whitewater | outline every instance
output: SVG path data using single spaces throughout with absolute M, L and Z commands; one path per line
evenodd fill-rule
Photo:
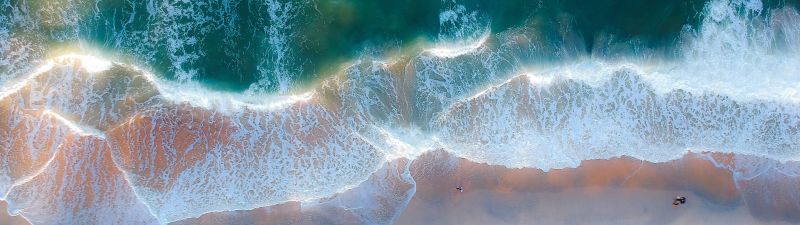
M 191 68 L 198 58 L 184 50 L 196 42 L 177 43 L 166 50 L 175 58 L 176 80 L 160 76 L 148 66 L 91 51 L 61 54 L 39 61 L 29 59 L 22 39 L 11 38 L 12 30 L 0 29 L 3 72 L 0 82 L 0 200 L 8 201 L 11 214 L 20 214 L 34 224 L 79 223 L 124 224 L 164 224 L 215 212 L 251 209 L 294 201 L 314 204 L 336 194 L 359 187 L 378 193 L 389 184 L 369 184 L 368 179 L 390 164 L 406 171 L 395 175 L 413 185 L 407 166 L 421 154 L 439 149 L 472 161 L 515 168 L 559 169 L 578 166 L 583 160 L 628 156 L 652 162 L 664 162 L 682 157 L 688 152 L 719 152 L 762 157 L 781 162 L 800 161 L 800 27 L 800 13 L 790 6 L 769 10 L 756 0 L 718 0 L 707 3 L 699 27 L 685 26 L 675 58 L 644 54 L 609 57 L 581 53 L 568 39 L 574 34 L 564 34 L 564 42 L 555 46 L 535 44 L 539 38 L 534 30 L 521 27 L 492 34 L 483 17 L 455 3 L 439 15 L 444 28 L 437 42 L 423 43 L 424 48 L 408 56 L 392 58 L 360 57 L 308 88 L 291 89 L 290 64 L 281 57 L 294 57 L 287 46 L 273 48 L 263 73 L 271 73 L 242 92 L 228 92 L 210 88 L 195 79 L 199 74 Z M 519 55 L 546 53 L 576 56 L 544 64 L 528 64 Z M 272 46 L 279 46 L 290 37 L 291 24 L 267 28 Z M 276 2 L 269 17 L 286 22 L 298 6 Z M 369 218 L 368 223 L 391 223 L 400 212 Z M 175 37 L 197 35 L 179 26 L 170 26 Z M 386 196 L 406 204 L 413 192 Z M 800 176 L 797 167 L 778 167 L 785 175 Z M 752 167 L 777 167 L 771 164 L 751 163 Z M 71 193 L 93 193 L 104 198 L 82 196 Z M 19 67 L 29 61 L 37 62 L 36 66 Z M 85 204 L 93 206 L 88 209 L 74 210 Z M 58 173 L 65 168 L 73 173 Z

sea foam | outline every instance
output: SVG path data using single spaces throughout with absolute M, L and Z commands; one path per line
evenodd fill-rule
M 47 60 L 40 69 L 20 79 L 8 79 L 0 96 L 2 163 L 0 190 L 19 213 L 36 222 L 51 223 L 55 215 L 75 223 L 117 220 L 103 216 L 119 213 L 124 209 L 98 198 L 87 206 L 77 205 L 96 189 L 77 188 L 50 197 L 35 193 L 61 185 L 83 187 L 52 182 L 60 171 L 76 172 L 69 168 L 103 168 L 113 171 L 91 180 L 112 187 L 102 194 L 134 208 L 125 215 L 142 219 L 140 223 L 167 223 L 212 212 L 250 209 L 293 201 L 323 199 L 366 182 L 375 184 L 364 192 L 379 193 L 388 186 L 368 178 L 388 162 L 404 158 L 411 160 L 425 152 L 441 149 L 470 160 L 511 167 L 533 167 L 545 170 L 576 166 L 585 159 L 602 159 L 624 155 L 655 162 L 674 160 L 689 151 L 711 151 L 762 156 L 780 162 L 800 160 L 800 110 L 797 99 L 799 15 L 793 8 L 767 9 L 752 1 L 713 1 L 706 6 L 703 22 L 697 27 L 687 27 L 677 59 L 604 59 L 587 56 L 570 58 L 559 64 L 532 64 L 518 53 L 542 50 L 523 43 L 529 30 L 515 29 L 452 45 L 437 45 L 391 64 L 380 60 L 360 60 L 314 88 L 294 95 L 248 92 L 243 94 L 213 91 L 190 80 L 192 75 L 169 82 L 134 66 L 97 57 L 72 54 Z M 755 162 L 737 175 L 750 180 L 772 164 Z M 409 184 L 414 182 L 403 172 L 391 170 L 385 174 Z M 180 1 L 163 9 L 193 12 Z M 403 202 L 411 191 L 383 197 Z M 176 44 L 175 57 L 192 61 Z M 797 176 L 796 169 L 780 168 L 786 175 Z M 572 47 L 552 48 L 568 56 Z M 395 214 L 386 213 L 380 221 L 391 221 Z M 442 21 L 451 21 L 451 15 L 443 11 Z M 175 34 L 190 32 L 177 25 Z M 95 206 L 110 210 L 101 215 Z M 176 42 L 192 35 L 177 35 Z M 39 207 L 51 202 L 58 202 L 51 207 Z

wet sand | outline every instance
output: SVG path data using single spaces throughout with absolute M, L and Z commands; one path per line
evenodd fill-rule
M 715 204 L 708 199 L 690 192 L 630 188 L 584 187 L 558 191 L 500 193 L 481 189 L 452 195 L 450 199 L 441 200 L 417 199 L 408 207 L 405 213 L 395 224 L 677 224 L 792 224 L 787 222 L 768 222 L 752 217 L 746 208 Z M 671 201 L 677 195 L 687 196 L 687 204 L 672 208 Z
M 752 179 L 735 178 L 734 173 L 742 174 L 747 171 L 735 164 L 761 160 L 782 166 L 797 166 L 796 163 L 787 165 L 751 156 L 736 156 L 728 154 L 690 153 L 680 159 L 662 163 L 651 163 L 627 157 L 584 161 L 579 167 L 546 171 L 528 168 L 516 169 L 477 163 L 453 156 L 443 151 L 435 151 L 424 155 L 411 163 L 410 172 L 416 182 L 415 192 L 407 206 L 394 220 L 394 224 L 795 224 L 800 223 L 800 198 L 796 189 L 800 183 L 800 177 L 787 176 L 777 170 L 769 169 Z M 315 204 L 291 202 L 275 206 L 243 211 L 210 213 L 198 218 L 180 221 L 175 224 L 364 224 L 348 203 L 339 204 L 345 196 L 368 195 L 369 183 Z M 403 173 L 402 162 L 394 162 L 381 170 L 391 173 Z M 687 197 L 687 204 L 672 208 L 672 199 L 678 195 Z M 382 179 L 395 182 L 400 179 L 384 176 L 374 176 L 370 180 Z M 385 203 L 389 206 L 402 206 L 403 201 Z M 461 184 L 466 190 L 458 193 L 454 188 Z M 384 211 L 398 210 L 398 207 L 386 207 Z M 404 190 L 409 188 L 398 185 L 395 189 Z
M 417 181 L 417 192 L 405 211 L 396 224 L 627 224 L 788 224 L 799 223 L 800 201 L 795 191 L 781 191 L 782 189 L 796 187 L 797 177 L 765 182 L 760 189 L 743 187 L 742 183 L 752 181 L 739 181 L 739 189 L 730 170 L 717 167 L 703 155 L 690 153 L 681 159 L 663 163 L 651 163 L 625 157 L 606 160 L 586 160 L 577 168 L 553 170 L 548 172 L 535 169 L 514 169 L 471 162 L 464 159 L 456 159 L 453 167 L 434 162 L 427 165 L 415 164 L 412 173 Z M 747 204 L 746 199 L 782 199 L 796 204 Z M 676 196 L 687 196 L 687 204 L 672 208 L 671 201 Z M 440 152 L 423 157 L 422 162 L 427 158 L 449 158 L 446 153 Z M 460 184 L 467 190 L 462 193 L 453 189 Z M 714 154 L 716 158 L 727 156 L 722 154 Z M 775 176 L 768 173 L 761 177 Z M 788 212 L 783 214 L 773 212 Z
M 22 217 L 20 216 L 11 216 L 8 212 L 8 206 L 6 201 L 4 201 L 0 200 L 0 224 L 7 225 L 30 225 L 30 223 Z
M 386 164 L 361 185 L 331 197 L 313 202 L 299 202 L 293 201 L 272 206 L 248 210 L 208 213 L 196 218 L 187 219 L 170 223 L 172 225 L 237 224 L 268 224 L 275 225 L 282 224 L 303 225 L 326 224 L 386 224 L 398 217 L 404 208 L 407 201 L 413 194 L 413 183 L 403 173 L 407 167 L 409 160 L 399 159 Z

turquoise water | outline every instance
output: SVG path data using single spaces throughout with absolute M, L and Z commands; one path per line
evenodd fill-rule
M 52 52 L 55 46 L 97 52 L 145 67 L 163 77 L 181 81 L 196 80 L 212 88 L 240 92 L 247 90 L 259 92 L 285 92 L 332 75 L 346 63 L 362 57 L 384 58 L 399 52 L 411 57 L 422 46 L 477 37 L 486 32 L 497 35 L 512 29 L 533 29 L 540 37 L 540 45 L 575 48 L 577 53 L 570 56 L 589 55 L 605 57 L 656 52 L 659 57 L 673 54 L 683 32 L 699 23 L 706 1 L 647 1 L 625 0 L 579 1 L 575 0 L 507 1 L 474 0 L 452 1 L 409 0 L 391 1 L 353 0 L 315 1 L 250 0 L 196 1 L 189 2 L 166 0 L 138 1 L 111 0 L 107 1 L 82 0 L 78 1 L 6 1 L 0 12 L 7 17 L 3 24 L 11 34 L 22 36 L 41 46 L 29 59 L 43 58 Z M 547 59 L 564 60 L 565 55 L 540 51 L 531 58 L 520 57 L 532 64 L 541 63 Z M 768 1 L 765 8 L 774 8 L 788 3 L 781 1 Z M 458 19 L 448 20 L 443 17 L 449 12 L 456 12 Z M 3 66 L 6 73 L 15 72 L 13 66 Z M 612 47 L 620 44 L 627 46 L 622 48 Z
M 166 224 L 213 213 L 255 209 L 295 201 L 333 203 L 332 218 L 344 211 L 358 214 L 357 224 L 391 224 L 404 211 L 416 187 L 410 164 L 425 154 L 442 151 L 465 160 L 496 166 L 547 170 L 576 167 L 585 161 L 626 156 L 645 162 L 666 162 L 699 152 L 733 154 L 735 158 L 721 160 L 704 153 L 710 161 L 750 187 L 739 191 L 765 191 L 764 204 L 783 207 L 778 198 L 799 202 L 796 195 L 770 192 L 774 186 L 783 190 L 785 177 L 800 178 L 800 17 L 796 1 L 724 0 L 696 1 L 481 1 L 477 0 L 409 1 L 304 1 L 270 0 L 232 1 L 148 0 L 144 1 L 68 0 L 43 1 L 0 0 L 0 200 L 7 202 L 9 214 L 21 214 L 34 224 Z M 448 165 L 455 161 L 435 157 Z M 800 214 L 796 207 L 785 212 Z

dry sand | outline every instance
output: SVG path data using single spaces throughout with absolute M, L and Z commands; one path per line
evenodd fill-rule
M 424 155 L 413 162 L 410 169 L 416 183 L 416 191 L 405 209 L 396 220 L 394 224 L 795 224 L 800 223 L 800 200 L 797 189 L 800 178 L 781 176 L 776 172 L 768 172 L 753 180 L 735 180 L 731 170 L 717 167 L 702 154 L 689 153 L 681 159 L 662 163 L 652 163 L 625 157 L 605 160 L 585 160 L 579 167 L 547 171 L 526 168 L 515 169 L 478 163 L 455 157 L 443 151 L 435 151 Z M 360 224 L 357 216 L 347 209 L 326 204 L 310 205 L 290 202 L 284 204 L 245 211 L 210 213 L 196 219 L 183 220 L 175 224 Z M 340 197 L 362 193 L 364 188 L 356 188 L 324 201 L 336 201 Z M 680 195 L 688 197 L 687 204 L 676 207 L 671 206 L 673 198 Z M 728 159 L 723 164 L 734 165 L 733 155 L 713 154 L 714 159 Z M 460 193 L 453 188 L 463 185 L 466 191 Z
M 780 192 L 743 193 L 737 190 L 731 171 L 715 167 L 712 163 L 696 154 L 690 154 L 681 159 L 664 163 L 651 163 L 629 158 L 584 161 L 578 168 L 563 169 L 546 172 L 535 169 L 514 169 L 471 162 L 464 159 L 456 159 L 455 165 L 444 165 L 428 159 L 428 165 L 416 164 L 412 173 L 417 181 L 417 192 L 405 211 L 396 224 L 790 224 L 800 222 L 797 218 L 783 217 L 761 213 L 748 207 L 742 196 L 759 195 L 753 198 L 782 198 L 787 196 L 771 196 Z M 788 209 L 779 205 L 767 205 L 767 211 L 789 211 L 800 213 L 797 206 Z M 687 204 L 672 208 L 671 203 L 675 196 L 687 196 Z M 442 152 L 422 157 L 421 162 L 426 161 L 425 157 L 441 159 L 451 157 Z M 466 189 L 463 193 L 453 189 L 460 184 Z

